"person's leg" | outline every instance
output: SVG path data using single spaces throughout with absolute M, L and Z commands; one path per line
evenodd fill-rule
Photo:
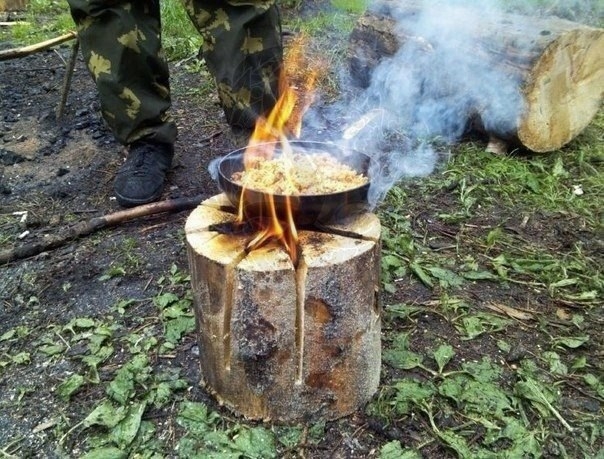
M 173 153 L 173 144 L 176 138 L 176 126 L 167 113 L 170 106 L 169 73 L 168 66 L 161 47 L 161 28 L 159 0 L 68 0 L 76 26 L 84 60 L 97 86 L 103 116 L 118 141 L 131 147 L 128 159 L 117 175 L 114 186 L 118 202 L 125 206 L 138 205 L 158 199 L 162 192 L 165 175 L 171 164 Z
M 103 116 L 112 130 L 117 140 L 124 144 L 129 144 L 142 138 L 162 143 L 173 144 L 176 137 L 176 126 L 167 114 L 170 104 L 169 71 L 161 46 L 161 31 L 159 0 L 136 0 L 132 1 L 116 0 L 68 0 L 77 29 L 83 56 L 98 88 Z
M 278 76 L 283 58 L 283 53 L 280 18 L 275 1 L 259 0 L 238 1 L 210 0 L 184 0 L 186 10 L 204 39 L 202 48 L 203 56 L 216 82 L 219 97 L 228 123 L 233 126 L 247 128 L 253 127 L 257 118 L 267 114 L 274 105 L 278 96 Z

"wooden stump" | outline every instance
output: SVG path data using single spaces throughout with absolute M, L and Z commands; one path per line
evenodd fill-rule
M 185 227 L 200 352 L 201 382 L 221 403 L 247 418 L 289 422 L 339 418 L 355 411 L 370 399 L 377 389 L 381 367 L 380 316 L 378 297 L 380 261 L 380 222 L 374 214 L 362 214 L 315 231 L 299 231 L 301 256 L 296 268 L 282 247 L 273 243 L 247 253 L 246 246 L 254 234 L 227 234 L 217 231 L 215 226 L 234 221 L 234 212 L 222 194 L 204 202 L 191 213 Z
M 470 35 L 462 50 L 465 56 L 471 56 L 511 81 L 517 88 L 523 99 L 511 127 L 504 132 L 496 126 L 485 126 L 488 133 L 536 152 L 546 152 L 558 149 L 576 137 L 593 119 L 601 107 L 604 93 L 604 29 L 595 28 L 555 17 L 540 18 L 509 14 L 500 14 L 495 17 L 485 14 L 479 27 L 471 27 L 463 20 L 459 21 L 460 35 Z M 359 85 L 366 86 L 373 70 L 383 59 L 394 56 L 402 47 L 409 45 L 428 56 L 439 46 L 428 37 L 419 36 L 414 27 L 423 10 L 423 5 L 415 1 L 381 0 L 360 18 L 351 35 L 349 53 L 352 76 Z M 444 103 L 456 88 L 449 86 L 447 79 L 443 78 L 439 89 Z M 485 107 L 481 106 L 469 107 L 467 115 L 468 119 L 480 116 Z M 467 10 L 466 18 L 476 17 L 476 11 Z M 458 8 L 454 13 L 463 18 L 465 13 Z M 446 72 L 455 73 L 454 62 Z M 490 88 L 496 93 L 499 88 Z

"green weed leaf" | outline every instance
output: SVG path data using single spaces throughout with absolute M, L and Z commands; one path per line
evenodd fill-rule
M 395 304 L 386 306 L 386 311 L 393 316 L 397 318 L 403 319 L 407 319 L 419 312 L 424 310 L 420 307 L 409 305 L 402 303 L 398 303 L 400 304 Z
M 102 447 L 90 451 L 81 457 L 81 459 L 125 459 L 129 456 L 127 452 L 115 447 Z
M 146 402 L 133 403 L 128 407 L 126 415 L 111 431 L 110 437 L 114 443 L 118 445 L 120 448 L 124 448 L 131 444 L 138 432 L 141 422 L 142 416 L 146 407 Z
M 415 407 L 421 406 L 422 403 L 428 400 L 435 394 L 436 390 L 431 382 L 421 382 L 409 379 L 404 379 L 394 384 L 395 394 L 395 409 L 398 414 L 407 414 Z
M 417 262 L 414 262 L 410 264 L 410 268 L 412 272 L 416 275 L 423 284 L 428 287 L 433 287 L 433 283 L 431 278 Z
M 555 401 L 556 398 L 554 394 L 543 385 L 536 380 L 531 378 L 527 378 L 523 381 L 517 382 L 514 388 L 515 394 L 531 402 L 532 406 L 536 408 L 539 411 L 540 415 L 547 418 L 551 415 L 551 403 Z
M 389 348 L 385 349 L 383 357 L 385 362 L 391 365 L 392 367 L 400 369 L 409 370 L 415 368 L 421 364 L 423 360 L 422 356 L 409 350 L 408 349 L 408 336 L 403 333 L 399 333 L 394 339 L 392 344 Z
M 448 344 L 442 344 L 433 352 L 433 356 L 437 364 L 438 368 L 438 372 L 441 373 L 446 365 L 451 359 L 455 354 L 452 346 Z
M 455 325 L 458 330 L 465 335 L 460 339 L 467 340 L 471 340 L 485 333 L 494 333 L 505 329 L 511 322 L 511 321 L 495 315 L 487 313 L 479 313 L 475 315 L 463 317 L 460 324 Z
M 562 362 L 559 355 L 555 352 L 547 351 L 542 354 L 543 359 L 548 363 L 549 367 L 549 371 L 554 374 L 562 375 L 563 376 L 568 374 L 568 369 L 566 365 Z
M 248 429 L 242 429 L 234 439 L 234 444 L 244 455 L 244 457 L 255 458 L 270 458 L 275 457 L 276 452 L 274 435 L 267 429 L 260 427 L 255 427 Z
M 421 455 L 415 450 L 403 449 L 401 445 L 400 441 L 396 440 L 387 443 L 380 448 L 380 452 L 379 459 L 421 459 Z
M 195 330 L 195 321 L 194 317 L 190 316 L 183 316 L 170 320 L 165 324 L 165 338 L 167 342 L 175 344 L 180 340 L 182 336 Z
M 491 272 L 487 271 L 469 271 L 467 272 L 463 272 L 462 275 L 465 278 L 469 280 L 495 280 L 500 279 L 495 275 Z
M 575 349 L 585 344 L 589 340 L 589 336 L 585 336 L 571 337 L 557 337 L 553 339 L 553 343 L 554 347 L 565 347 Z
M 600 379 L 594 375 L 590 373 L 583 375 L 584 382 L 593 390 L 597 393 L 599 397 L 604 398 L 604 382 Z
M 153 301 L 155 305 L 162 309 L 166 307 L 171 304 L 178 302 L 179 298 L 178 296 L 173 293 L 169 292 L 161 294 L 155 297 L 154 297 Z
M 93 425 L 97 425 L 109 428 L 113 428 L 128 415 L 127 410 L 125 406 L 114 406 L 109 400 L 104 399 L 100 404 L 96 406 L 94 410 L 84 419 L 83 423 L 84 427 L 89 427 Z
M 64 400 L 69 400 L 70 396 L 79 390 L 79 389 L 85 382 L 84 377 L 78 374 L 74 374 L 60 384 L 57 388 L 57 395 Z
M 436 267 L 431 267 L 427 269 L 433 277 L 439 280 L 440 285 L 444 288 L 453 288 L 461 286 L 464 282 L 464 278 L 458 275 L 452 271 L 444 268 Z

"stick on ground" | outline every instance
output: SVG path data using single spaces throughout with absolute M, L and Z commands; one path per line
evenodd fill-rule
M 76 32 L 70 32 L 66 34 L 32 45 L 4 50 L 0 51 L 0 61 L 15 58 L 23 57 L 52 47 L 62 43 L 76 38 L 77 36 Z
M 194 196 L 156 202 L 140 206 L 93 218 L 87 221 L 77 223 L 63 230 L 58 234 L 45 238 L 41 241 L 32 243 L 6 250 L 0 251 L 0 265 L 39 254 L 43 252 L 55 249 L 73 240 L 93 233 L 101 229 L 117 225 L 138 218 L 168 212 L 178 212 L 196 207 L 203 200 L 202 196 Z

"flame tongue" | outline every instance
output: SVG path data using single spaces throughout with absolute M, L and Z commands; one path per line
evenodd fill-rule
M 302 117 L 314 98 L 313 89 L 318 73 L 318 67 L 312 67 L 303 53 L 306 38 L 302 37 L 294 42 L 284 61 L 284 65 L 280 73 L 279 88 L 280 96 L 267 118 L 259 118 L 244 154 L 244 165 L 246 169 L 252 168 L 260 161 L 272 159 L 278 146 L 280 147 L 281 157 L 285 160 L 289 159 L 293 169 L 292 150 L 287 138 L 291 136 L 298 138 L 301 131 Z M 273 240 L 278 240 L 289 254 L 294 264 L 297 264 L 298 252 L 297 243 L 298 239 L 292 201 L 295 197 L 286 197 L 284 205 L 278 211 L 274 195 L 266 193 L 263 209 L 267 209 L 259 219 L 259 232 L 249 243 L 247 249 L 251 251 Z M 245 219 L 246 210 L 245 196 L 247 191 L 244 189 L 241 196 L 237 220 L 242 223 Z

